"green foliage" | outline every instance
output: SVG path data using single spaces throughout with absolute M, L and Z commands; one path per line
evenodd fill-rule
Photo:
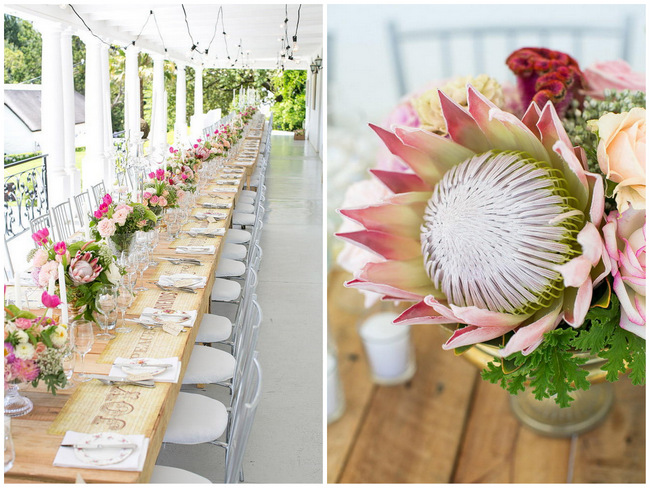
M 516 369 L 511 370 L 504 368 L 499 360 L 489 363 L 487 369 L 482 372 L 482 377 L 486 380 L 501 386 L 512 394 L 523 391 L 525 382 L 530 379 L 530 386 L 536 399 L 540 400 L 554 396 L 556 403 L 562 407 L 567 407 L 572 400 L 570 393 L 579 389 L 585 390 L 589 388 L 589 383 L 586 379 L 588 372 L 580 367 L 587 359 L 574 356 L 570 350 L 570 345 L 577 332 L 571 328 L 563 329 L 559 328 L 545 334 L 543 343 L 528 356 L 516 353 L 508 357 Z
M 42 44 L 41 35 L 32 27 L 31 23 L 19 18 L 4 14 L 4 54 L 5 58 L 4 71 L 4 82 L 8 84 L 25 83 L 31 83 L 40 84 L 41 68 L 41 56 Z
M 274 129 L 290 131 L 303 127 L 306 111 L 305 105 L 306 71 L 298 70 L 287 70 L 281 73 L 276 73 L 272 78 L 273 85 L 275 89 L 274 91 L 279 94 L 276 98 L 276 103 L 272 106 Z
M 39 155 L 43 153 L 39 151 L 39 152 L 19 154 L 4 155 L 4 164 L 6 165 L 14 163 L 22 160 L 31 158 Z

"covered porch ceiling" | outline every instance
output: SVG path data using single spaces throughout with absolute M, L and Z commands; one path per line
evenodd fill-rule
M 171 60 L 184 62 L 189 65 L 202 65 L 206 68 L 232 68 L 249 67 L 255 69 L 273 69 L 278 67 L 279 54 L 282 48 L 282 39 L 285 35 L 285 17 L 289 44 L 295 34 L 299 4 L 289 4 L 285 13 L 285 4 L 270 5 L 238 4 L 162 4 L 112 3 L 75 4 L 9 4 L 4 7 L 4 12 L 32 21 L 39 19 L 51 20 L 73 28 L 76 34 L 87 30 L 80 18 L 75 14 L 74 9 L 95 34 L 112 44 L 124 47 L 136 40 L 136 47 L 151 53 L 158 53 Z M 321 53 L 323 34 L 323 5 L 303 4 L 300 9 L 300 19 L 298 29 L 298 49 L 294 54 L 294 60 L 285 59 L 285 69 L 308 69 L 310 59 Z M 217 23 L 220 6 L 223 13 L 223 28 L 220 16 Z M 230 58 L 226 57 L 226 42 Z M 224 41 L 224 30 L 229 38 Z M 187 15 L 186 24 L 183 5 Z M 194 43 L 198 48 L 191 50 Z M 209 54 L 203 54 L 207 47 Z M 239 46 L 241 38 L 241 53 Z

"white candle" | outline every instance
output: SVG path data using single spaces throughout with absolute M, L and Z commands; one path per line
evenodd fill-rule
M 91 240 L 91 236 L 89 224 L 87 224 L 84 226 L 84 230 L 85 240 L 87 241 Z
M 410 326 L 393 324 L 392 322 L 397 316 L 392 313 L 380 313 L 372 316 L 362 324 L 359 330 L 371 369 L 374 381 L 379 384 L 398 384 L 409 380 L 415 372 L 415 361 L 410 339 Z
M 23 307 L 22 293 L 20 281 L 20 274 L 16 272 L 14 278 L 14 285 L 15 301 L 15 305 L 20 309 L 24 308 Z
M 327 418 L 328 424 L 337 420 L 342 416 L 344 409 L 344 399 L 338 372 L 337 361 L 336 356 L 328 351 L 327 358 L 327 369 L 328 373 L 327 384 Z
M 62 263 L 59 263 L 58 270 L 60 293 L 62 315 L 61 318 L 61 323 L 68 325 L 68 314 L 67 293 L 65 279 L 65 272 Z
M 48 293 L 49 295 L 53 295 L 55 290 L 55 281 L 54 277 L 51 277 L 49 281 L 48 289 Z M 48 309 L 46 313 L 46 317 L 52 317 L 53 315 L 53 311 L 52 309 Z

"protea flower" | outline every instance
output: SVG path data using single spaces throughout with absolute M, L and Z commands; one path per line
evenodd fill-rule
M 101 272 L 103 268 L 98 262 L 98 258 L 94 258 L 92 253 L 79 251 L 71 261 L 69 269 L 69 274 L 74 284 L 78 286 L 89 283 L 95 280 Z
M 403 159 L 416 174 L 385 171 L 372 171 L 395 194 L 377 205 L 341 210 L 343 215 L 363 225 L 366 229 L 339 235 L 382 256 L 385 261 L 367 264 L 347 286 L 383 294 L 383 299 L 417 302 L 396 319 L 396 323 L 463 324 L 444 345 L 445 350 L 486 341 L 516 331 L 500 354 L 507 356 L 518 351 L 529 354 L 542 342 L 544 333 L 553 329 L 563 320 L 578 328 L 583 322 L 591 301 L 593 288 L 609 271 L 609 260 L 603 260 L 604 248 L 599 232 L 604 210 L 604 190 L 601 176 L 587 172 L 573 149 L 551 102 L 542 110 L 533 102 L 521 120 L 497 107 L 468 85 L 469 112 L 439 92 L 450 139 L 413 128 L 397 128 L 395 134 L 372 126 L 393 154 Z
M 515 51 L 507 58 L 506 63 L 517 77 L 517 83 L 524 108 L 534 101 L 540 106 L 544 106 L 549 100 L 553 103 L 559 115 L 563 115 L 573 99 L 582 97 L 581 90 L 586 87 L 586 80 L 576 60 L 564 53 L 544 48 L 522 48 Z

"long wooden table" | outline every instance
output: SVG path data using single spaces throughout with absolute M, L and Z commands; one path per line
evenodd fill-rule
M 86 382 L 69 390 L 60 390 L 55 397 L 48 393 L 42 385 L 35 389 L 28 385 L 21 385 L 21 392 L 33 401 L 34 409 L 27 415 L 12 419 L 12 430 L 16 459 L 13 467 L 5 476 L 5 483 L 75 482 L 79 474 L 86 482 L 121 483 L 146 482 L 150 479 L 193 347 L 203 314 L 209 310 L 211 292 L 224 238 L 189 237 L 181 234 L 174 242 L 161 242 L 154 251 L 154 258 L 190 256 L 202 260 L 203 266 L 174 266 L 159 259 L 158 265 L 145 271 L 143 281 L 148 290 L 140 293 L 127 312 L 127 318 L 137 318 L 145 305 L 160 308 L 174 308 L 174 303 L 182 294 L 185 301 L 188 294 L 162 291 L 149 282 L 157 280 L 162 272 L 191 273 L 207 277 L 207 286 L 191 296 L 193 307 L 199 312 L 194 325 L 188 332 L 173 336 L 159 329 L 147 330 L 136 324 L 132 324 L 132 332 L 124 334 L 109 342 L 96 342 L 85 358 L 84 372 L 108 374 L 114 356 L 127 353 L 128 357 L 163 357 L 178 356 L 182 364 L 178 383 L 156 383 L 155 389 L 132 386 L 103 386 L 97 381 Z M 113 431 L 125 434 L 142 434 L 150 439 L 146 460 L 142 472 L 136 472 L 56 467 L 52 465 L 64 433 L 48 433 L 59 413 L 82 416 L 86 413 L 75 411 L 75 406 L 79 407 L 97 396 L 97 388 L 104 388 L 107 396 L 91 401 L 93 407 L 88 412 L 89 427 L 83 431 L 92 432 Z M 215 201 L 232 203 L 232 209 L 215 210 L 228 213 L 228 218 L 208 225 L 212 227 L 229 227 L 237 197 L 243 188 L 244 178 L 242 173 L 237 186 L 237 193 L 221 193 L 213 183 L 198 202 Z M 176 254 L 175 247 L 179 245 L 201 245 L 214 244 L 217 252 L 213 255 L 194 255 Z M 205 223 L 192 219 L 182 228 L 205 227 Z M 134 417 L 143 413 L 142 408 L 149 412 L 144 419 Z M 196 206 L 191 215 L 207 210 Z M 219 173 L 214 180 L 218 179 L 226 173 Z M 78 360 L 75 371 L 81 370 Z M 168 351 L 179 351 L 169 355 Z M 214 192 L 217 197 L 208 196 Z
M 328 426 L 327 443 L 328 483 L 563 483 L 570 481 L 577 483 L 645 483 L 645 387 L 633 386 L 627 377 L 615 383 L 615 403 L 603 424 L 593 431 L 571 438 L 551 438 L 538 435 L 520 424 L 511 412 L 508 393 L 497 386 L 482 380 L 476 367 L 441 347 L 447 338 L 436 325 L 412 326 L 411 332 L 416 351 L 417 372 L 410 382 L 397 386 L 377 386 L 372 382 L 357 328 L 363 309 L 363 298 L 357 290 L 343 288 L 342 283 L 352 277 L 339 269 L 328 278 L 328 320 L 330 332 L 338 348 L 338 361 L 346 405 L 343 417 Z

